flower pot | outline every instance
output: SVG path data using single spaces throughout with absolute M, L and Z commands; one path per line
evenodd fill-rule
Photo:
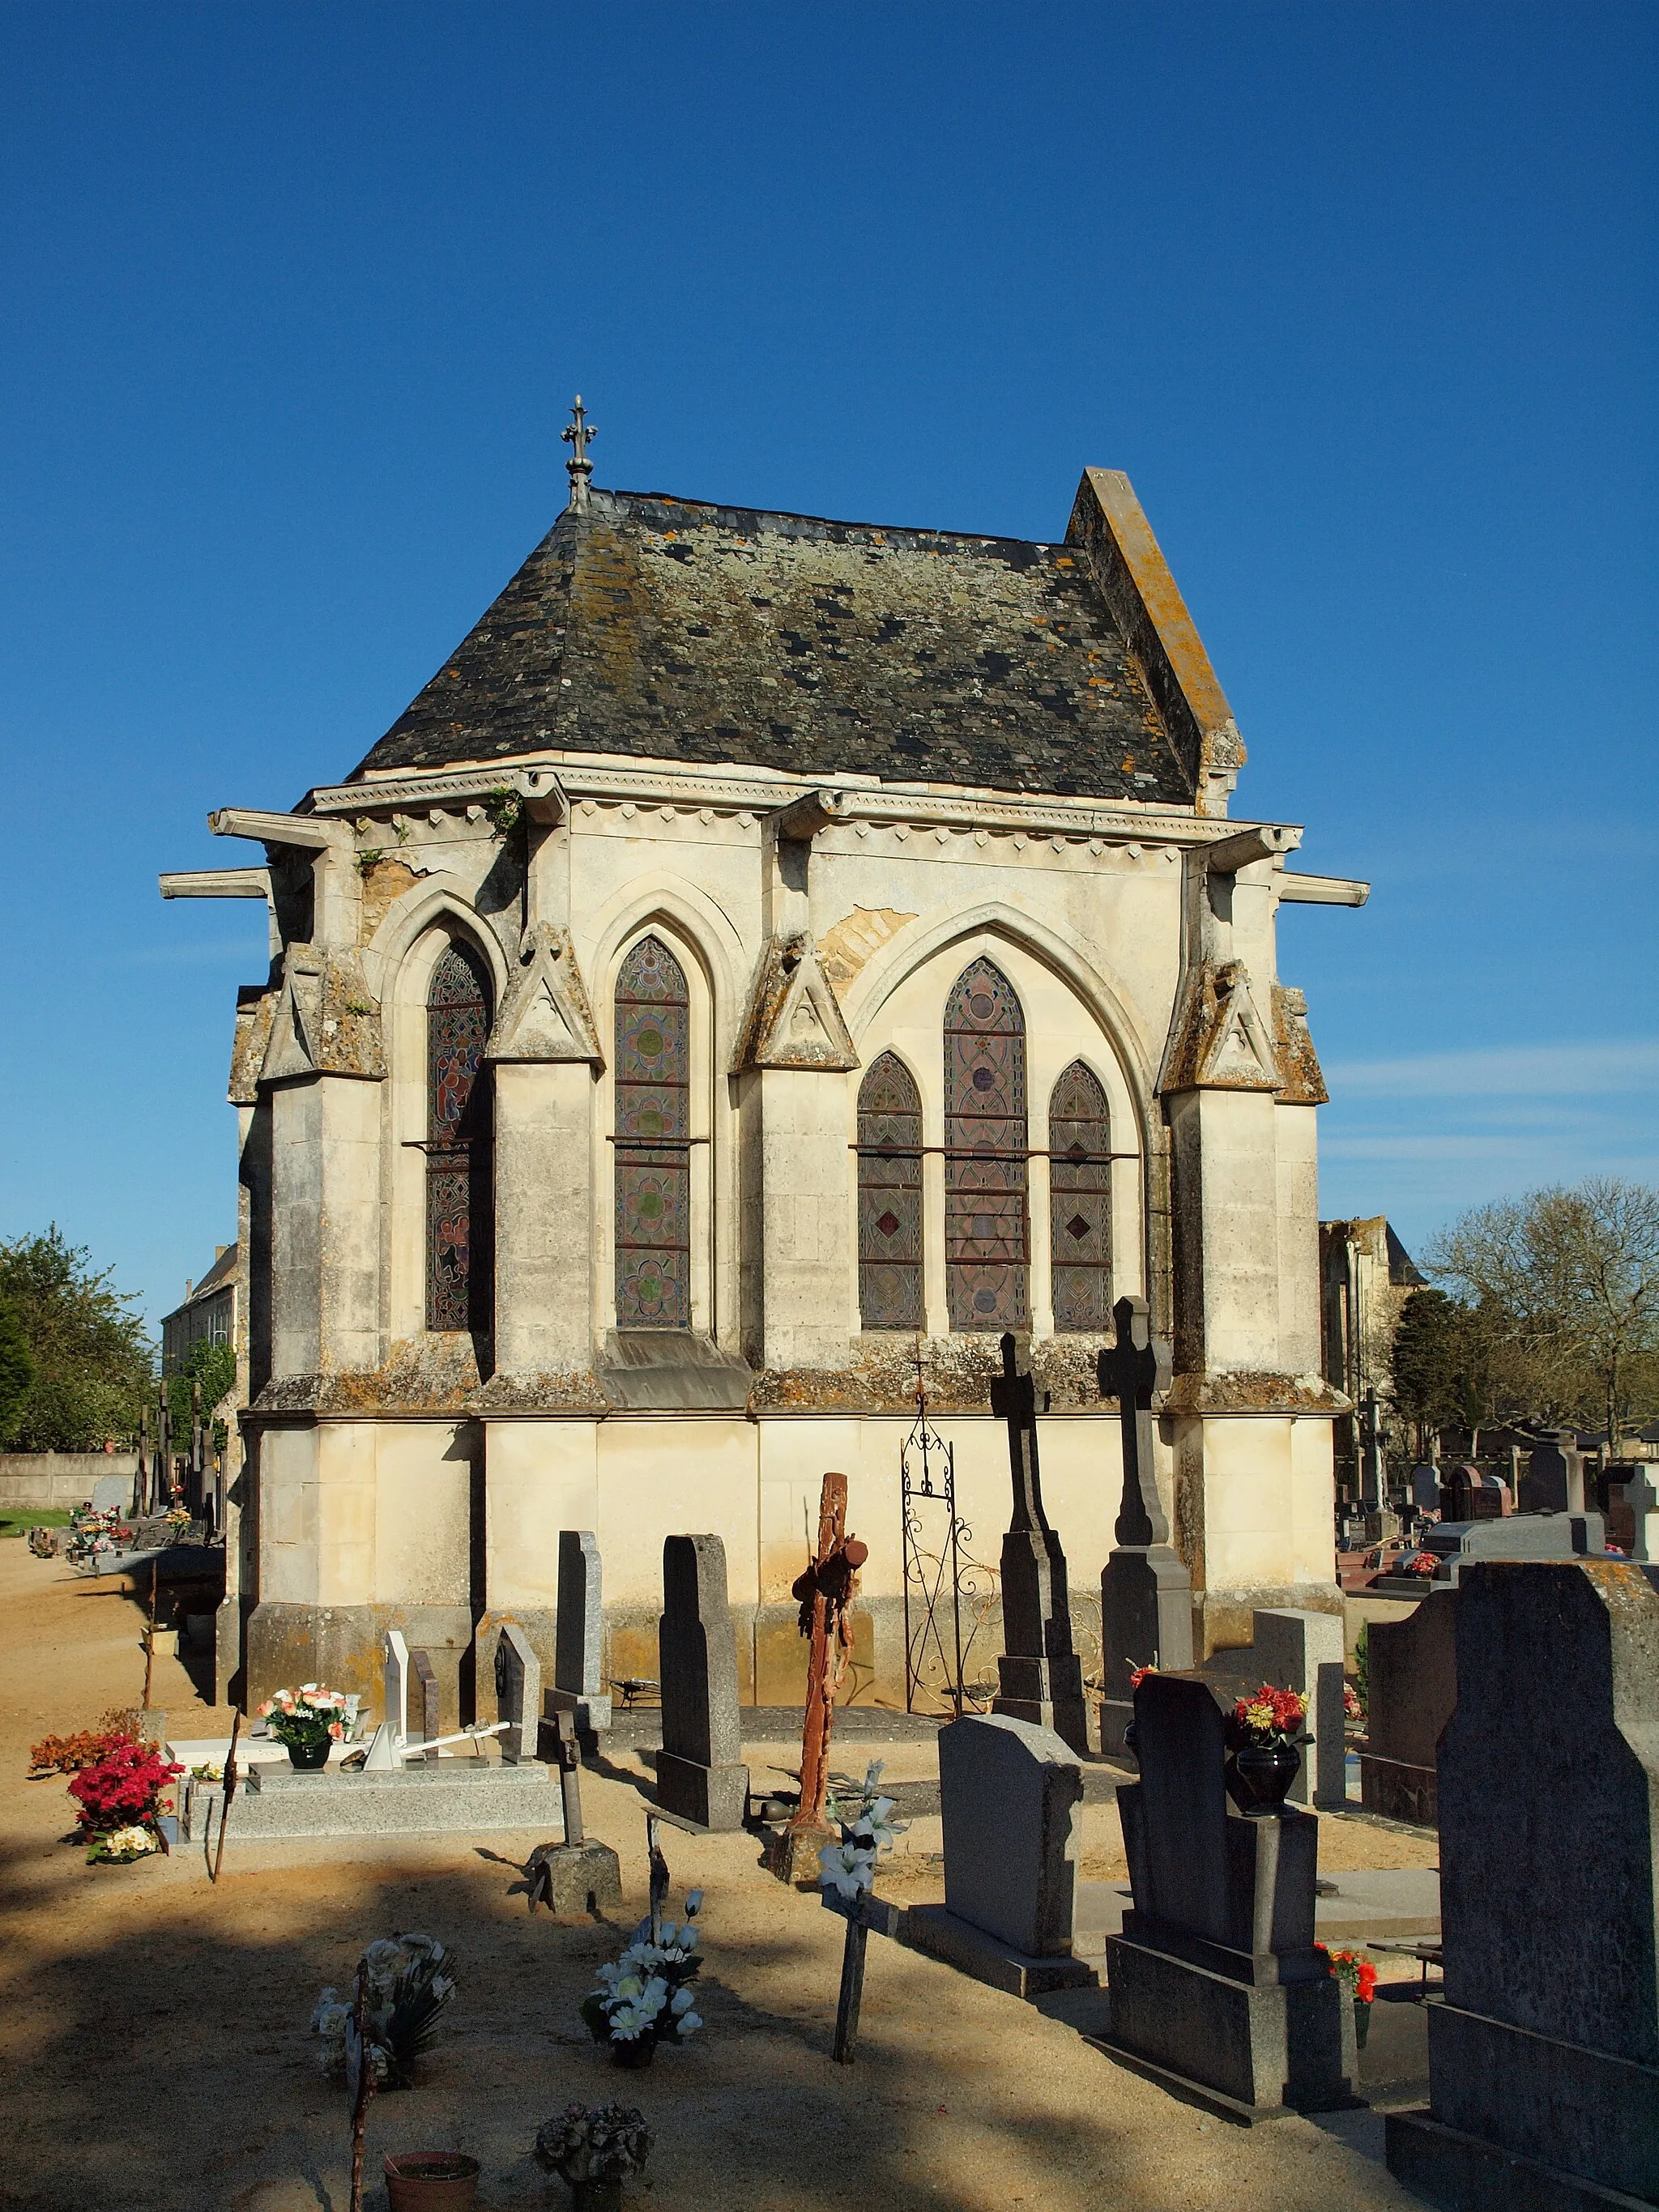
M 477 2206 L 479 2161 L 453 2150 L 390 2154 L 385 2158 L 384 2171 L 391 2212 L 470 2212 Z
M 1356 1997 L 1353 2002 L 1357 2048 L 1363 2050 L 1366 2043 L 1372 2008 L 1371 2002 Z
M 1227 1764 L 1226 1787 L 1235 1806 L 1246 1818 L 1273 1818 L 1284 1814 L 1285 1796 L 1301 1765 L 1301 1752 L 1297 1745 L 1280 1739 L 1267 1742 L 1246 1742 L 1233 1753 Z
M 631 2039 L 613 2040 L 611 2046 L 613 2061 L 618 2066 L 629 2070 L 643 2069 L 651 2064 L 655 2046 L 653 2039 L 647 2034 Z
M 623 2184 L 619 2178 L 599 2178 L 578 2180 L 570 2184 L 574 2212 L 621 2212 L 623 2199 Z
M 289 1742 L 287 1747 L 291 1766 L 299 1771 L 316 1771 L 325 1768 L 331 1747 L 331 1739 L 325 1735 L 320 1741 L 313 1742 Z

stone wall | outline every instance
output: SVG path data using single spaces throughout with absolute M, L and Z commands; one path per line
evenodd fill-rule
M 137 1460 L 134 1452 L 41 1453 L 0 1453 L 0 1510 L 37 1509 L 70 1509 L 90 1499 L 94 1483 L 104 1477 L 136 1474 Z

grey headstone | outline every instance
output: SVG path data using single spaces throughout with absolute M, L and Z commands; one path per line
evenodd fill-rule
M 100 1476 L 94 1481 L 90 1502 L 95 1510 L 128 1514 L 133 1510 L 134 1478 L 131 1474 Z
M 1113 2043 L 1128 2054 L 1248 2110 L 1322 2109 L 1351 2102 L 1354 2061 L 1352 2012 L 1313 1942 L 1318 1820 L 1295 1810 L 1271 1819 L 1244 1819 L 1230 1811 L 1225 1791 L 1225 1723 L 1219 1706 L 1204 1682 L 1152 1674 L 1136 1690 L 1133 1712 L 1141 1780 L 1117 1791 L 1133 1899 L 1121 1935 L 1106 1939 Z
M 735 1633 L 730 1613 L 724 1545 L 716 1534 L 670 1536 L 664 1540 L 664 1609 L 659 1622 L 659 1675 L 660 1680 L 663 1746 L 657 1765 L 657 1800 L 665 1810 L 706 1828 L 725 1831 L 740 1829 L 747 1811 L 748 1773 L 742 1759 Z
M 386 1632 L 383 1647 L 383 1720 L 396 1735 L 407 1741 L 409 1734 L 409 1687 L 411 1672 L 409 1648 L 402 1631 L 393 1628 Z
M 499 1738 L 501 1759 L 510 1763 L 536 1760 L 543 1703 L 540 1662 L 519 1625 L 506 1621 L 500 1626 L 495 1653 L 495 1674 L 498 1721 L 510 1721 L 514 1726 Z
M 1421 1462 L 1413 1468 L 1410 1478 L 1411 1503 L 1421 1512 L 1437 1512 L 1439 1508 L 1439 1470 L 1433 1462 Z
M 1583 1512 L 1587 1505 L 1584 1487 L 1584 1455 L 1577 1447 L 1576 1431 L 1562 1428 L 1534 1443 L 1522 1481 L 1519 1503 L 1525 1512 Z
M 1443 1586 L 1425 1596 L 1407 1618 L 1397 1621 L 1371 1620 L 1367 1628 L 1367 1707 L 1365 1746 L 1360 1755 L 1362 1801 L 1366 1810 L 1384 1818 L 1431 1827 L 1437 1823 L 1436 1775 L 1438 1739 L 1456 1701 L 1453 1592 Z
M 1454 1599 L 1458 1696 L 1438 1748 L 1444 1995 L 1429 2011 L 1430 2119 L 1397 2114 L 1389 2129 L 1389 2166 L 1433 2201 L 1446 2203 L 1449 2177 L 1468 2167 L 1470 2146 L 1632 2198 L 1659 2202 L 1659 1965 L 1654 1902 L 1659 1889 L 1659 1595 L 1638 1565 L 1597 1563 L 1478 1563 L 1467 1571 Z M 1543 2185 L 1520 2171 L 1505 2180 L 1505 2203 L 1544 2203 Z M 1557 2180 L 1550 2203 L 1589 2203 Z
M 1341 1809 L 1346 1802 L 1344 1622 L 1337 1613 L 1292 1608 L 1261 1608 L 1254 1613 L 1254 1649 L 1261 1680 L 1303 1692 L 1309 1699 L 1307 1730 L 1314 1741 L 1304 1747 L 1303 1762 L 1290 1793 L 1291 1802 L 1323 1809 Z
M 938 1740 L 947 1910 L 1018 1951 L 1038 1957 L 1070 1955 L 1073 1939 L 1079 1815 L 1084 1790 L 1081 1770 L 1068 1746 L 1053 1731 L 1002 1715 L 961 1717 L 940 1730 Z
M 554 1687 L 577 1698 L 578 1729 L 594 1733 L 611 1726 L 611 1700 L 605 1692 L 604 1671 L 604 1619 L 600 1556 L 594 1534 L 589 1531 L 563 1530 L 559 1534 Z

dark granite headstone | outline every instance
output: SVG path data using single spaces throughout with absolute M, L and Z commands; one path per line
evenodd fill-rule
M 1243 1819 L 1230 1808 L 1225 1790 L 1225 1720 L 1214 1696 L 1202 1682 L 1151 1674 L 1136 1689 L 1133 1714 L 1141 1780 L 1117 1791 L 1133 1899 L 1121 1935 L 1105 1943 L 1111 2001 L 1111 2044 L 1132 2059 L 1253 2118 L 1283 2107 L 1319 2111 L 1350 2104 L 1355 2063 L 1352 2012 L 1314 1942 L 1318 1818 L 1292 1810 L 1273 1819 Z
M 1524 1512 L 1582 1512 L 1585 1510 L 1584 1457 L 1577 1445 L 1576 1431 L 1559 1429 L 1544 1436 L 1534 1443 L 1522 1480 L 1519 1504 Z
M 1112 1550 L 1102 1574 L 1103 1753 L 1121 1753 L 1133 1712 L 1131 1674 L 1136 1668 L 1152 1664 L 1169 1672 L 1193 1666 L 1191 1574 L 1173 1549 L 1156 1481 L 1154 1394 L 1169 1387 L 1170 1347 L 1152 1333 L 1146 1301 L 1126 1296 L 1113 1308 L 1117 1343 L 1099 1354 L 1097 1376 L 1101 1395 L 1118 1400 L 1124 1484 Z
M 1443 1522 L 1464 1522 L 1503 1518 L 1510 1506 L 1506 1486 L 1498 1478 L 1470 1462 L 1454 1467 L 1443 1474 L 1440 1496 L 1440 1514 Z
M 664 1608 L 659 1623 L 659 1674 L 661 1686 L 663 1747 L 657 1766 L 657 1799 L 664 1810 L 705 1828 L 726 1831 L 740 1829 L 747 1811 L 748 1775 L 742 1757 L 734 1627 L 730 1614 L 725 1552 L 720 1536 L 673 1535 L 664 1540 Z
M 1454 1599 L 1458 1697 L 1439 1745 L 1438 1779 L 1444 1993 L 1429 2012 L 1430 2110 L 1388 2118 L 1388 2162 L 1397 2178 L 1435 2203 L 1574 2206 L 1659 2198 L 1659 1970 L 1655 1904 L 1659 1884 L 1659 1595 L 1640 1567 L 1609 1560 L 1579 1564 L 1485 1563 L 1470 1567 Z
M 594 1535 L 588 1531 L 562 1530 L 559 1535 L 554 1687 L 577 1698 L 577 1727 L 582 1734 L 596 1733 L 611 1726 L 611 1702 L 604 1687 L 604 1622 L 600 1557 Z
M 1385 1818 L 1430 1827 L 1437 1825 L 1436 1765 L 1438 1739 L 1456 1700 L 1452 1591 L 1443 1585 L 1422 1601 L 1407 1618 L 1397 1621 L 1371 1620 L 1367 1626 L 1367 1734 L 1360 1758 L 1362 1802 L 1366 1810 Z
M 1014 1336 L 1006 1333 L 1000 1340 L 1004 1374 L 991 1383 L 992 1411 L 1006 1424 L 1013 1493 L 1012 1519 L 1001 1547 L 1000 1578 L 1004 1644 L 993 1711 L 1051 1729 L 1077 1752 L 1089 1748 L 1080 1661 L 1073 1651 L 1066 1559 L 1057 1533 L 1049 1526 L 1042 1500 L 1034 1385 L 1030 1375 L 1016 1371 Z

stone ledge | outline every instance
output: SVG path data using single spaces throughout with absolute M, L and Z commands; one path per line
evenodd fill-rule
M 1070 1955 L 1041 1958 L 1022 1954 L 941 1905 L 917 1905 L 905 1912 L 902 1940 L 909 1948 L 941 1960 L 975 1979 L 1024 1999 L 1061 1989 L 1098 1985 L 1095 1970 L 1083 1960 Z
M 560 1793 L 551 1786 L 551 1769 L 535 1762 L 505 1763 L 442 1760 L 435 1768 L 411 1768 L 373 1773 L 252 1771 L 232 1802 L 228 1829 L 233 1838 L 371 1835 L 499 1829 L 563 1830 Z M 209 1799 L 222 1793 L 192 1785 L 189 1820 L 193 1833 L 198 1801 L 204 1817 Z
M 1445 2125 L 1426 2110 L 1385 2113 L 1386 2160 L 1389 2172 L 1427 2203 L 1447 2212 L 1650 2212 L 1653 2198 L 1638 2198 L 1572 2175 L 1564 2174 Z

